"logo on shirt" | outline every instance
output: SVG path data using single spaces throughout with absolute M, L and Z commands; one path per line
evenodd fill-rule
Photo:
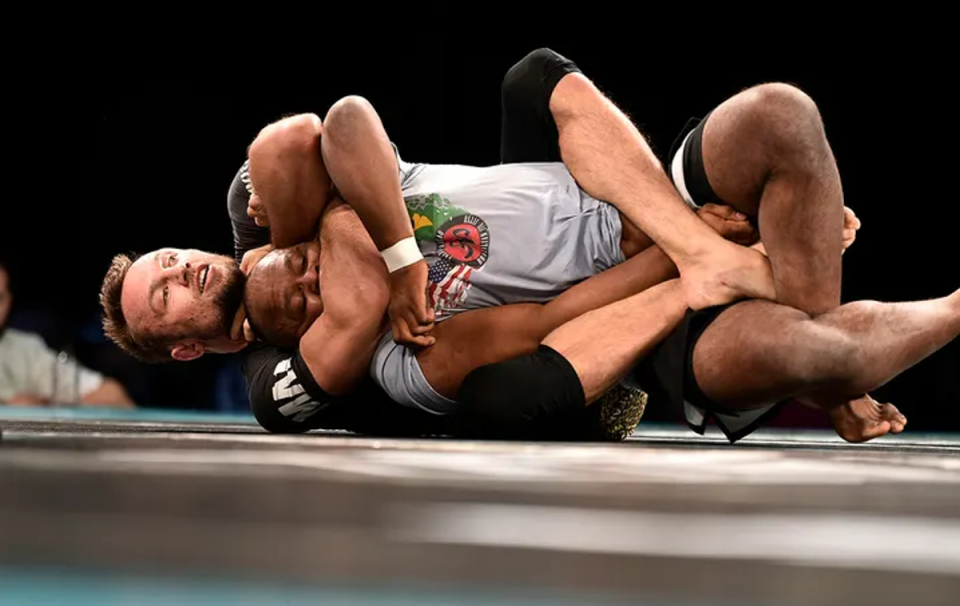
M 465 214 L 453 218 L 445 223 L 436 231 L 435 240 L 439 252 L 455 262 L 465 264 L 475 268 L 483 266 L 487 259 L 489 243 L 489 231 L 485 222 L 475 215 Z
M 488 261 L 490 238 L 488 226 L 482 218 L 457 207 L 437 193 L 407 197 L 405 201 L 416 238 L 430 267 L 428 275 L 428 296 L 439 320 L 445 319 L 453 312 L 465 307 L 471 284 L 470 279 L 473 271 L 478 270 Z

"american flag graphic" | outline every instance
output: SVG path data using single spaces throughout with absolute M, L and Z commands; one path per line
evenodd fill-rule
M 428 275 L 429 284 L 427 292 L 431 304 L 437 313 L 441 314 L 444 310 L 454 309 L 464 304 L 470 286 L 469 279 L 473 269 L 467 265 L 455 263 L 448 259 L 440 258 L 430 268 Z

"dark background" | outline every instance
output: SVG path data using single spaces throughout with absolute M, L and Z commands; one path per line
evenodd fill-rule
M 16 75 L 25 81 L 7 114 L 8 143 L 7 189 L 0 254 L 13 267 L 18 312 L 45 308 L 59 315 L 68 331 L 96 319 L 98 287 L 111 257 L 119 251 L 146 251 L 161 246 L 193 247 L 232 253 L 232 239 L 225 206 L 227 189 L 258 129 L 283 115 L 309 111 L 321 114 L 342 95 L 361 94 L 372 101 L 405 160 L 483 165 L 498 163 L 499 85 L 504 72 L 528 51 L 546 45 L 576 61 L 639 125 L 661 158 L 688 117 L 700 116 L 740 89 L 768 80 L 796 83 L 818 101 L 843 179 L 846 202 L 864 222 L 856 242 L 845 258 L 844 299 L 908 300 L 944 295 L 959 287 L 955 234 L 955 82 L 948 41 L 922 29 L 871 31 L 871 38 L 816 29 L 799 34 L 758 27 L 751 37 L 713 36 L 690 46 L 680 34 L 649 45 L 615 35 L 490 33 L 480 36 L 408 34 L 389 40 L 319 39 L 311 50 L 277 54 L 277 59 L 236 54 L 226 63 L 197 62 L 186 56 L 131 60 L 121 50 L 96 58 L 71 61 L 69 50 L 57 67 L 42 72 L 20 65 Z M 955 342 L 874 394 L 897 404 L 910 417 L 911 429 L 960 429 L 960 344 Z M 204 375 L 204 360 L 181 369 L 182 383 L 172 384 L 169 398 L 190 399 L 176 390 Z

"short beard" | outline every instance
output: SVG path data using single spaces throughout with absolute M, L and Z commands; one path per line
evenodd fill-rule
M 221 315 L 219 329 L 221 334 L 230 335 L 236 315 L 243 303 L 246 277 L 237 265 L 233 264 L 225 267 L 227 273 L 224 275 L 225 285 L 216 299 L 216 306 Z

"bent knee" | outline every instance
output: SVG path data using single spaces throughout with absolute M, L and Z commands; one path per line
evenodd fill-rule
M 794 116 L 808 114 L 818 114 L 819 110 L 816 103 L 810 95 L 795 85 L 779 82 L 775 82 L 758 85 L 750 89 L 753 109 L 763 115 Z
M 506 72 L 501 85 L 501 95 L 504 100 L 524 100 L 529 102 L 528 95 L 541 93 L 547 75 L 553 67 L 569 63 L 566 58 L 549 48 L 539 48 L 529 53 Z
M 781 152 L 787 152 L 799 149 L 806 150 L 811 145 L 820 143 L 823 139 L 823 125 L 818 106 L 810 95 L 793 85 L 784 83 L 767 83 L 748 89 L 741 98 L 745 121 L 754 131 L 753 136 Z
M 504 78 L 503 86 L 507 86 L 516 76 L 526 71 L 543 72 L 552 62 L 563 59 L 561 55 L 548 48 L 539 48 L 529 53 L 511 67 L 507 72 Z

